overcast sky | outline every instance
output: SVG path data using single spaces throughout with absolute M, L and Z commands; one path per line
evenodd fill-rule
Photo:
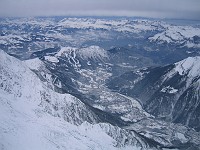
M 79 16 L 139 16 L 143 17 L 166 18 L 172 18 L 187 19 L 191 19 L 200 20 L 200 0 L 0 0 L 0 16 L 20 16 L 24 17 L 33 16 L 60 16 L 64 15 L 67 16 L 72 15 Z

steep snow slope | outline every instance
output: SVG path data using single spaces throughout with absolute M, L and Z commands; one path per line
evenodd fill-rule
M 68 149 L 75 150 L 73 149 L 85 150 L 94 149 L 105 150 L 109 149 L 113 150 L 118 149 L 127 150 L 132 149 L 139 150 L 141 146 L 148 149 L 148 145 L 145 144 L 141 139 L 133 137 L 134 133 L 132 135 L 124 131 L 119 128 L 117 130 L 112 127 L 105 124 L 95 125 L 91 125 L 87 123 L 80 126 L 75 126 L 58 117 L 53 117 L 35 104 L 33 106 L 33 102 L 28 102 L 17 99 L 11 95 L 0 91 L 0 108 L 1 112 L 0 117 L 0 148 L 3 150 L 25 150 L 29 149 L 32 150 L 41 149 L 54 150 L 59 149 L 64 150 Z M 113 132 L 113 136 L 108 135 Z M 124 146 L 129 144 L 131 146 Z M 126 134 L 120 134 L 124 132 Z M 121 146 L 121 148 L 116 148 L 119 147 Z M 140 142 L 137 141 L 140 140 Z
M 1 67 L 0 73 L 1 81 L 0 86 L 1 84 L 1 89 L 13 95 L 22 99 L 30 99 L 39 105 L 43 107 L 44 107 L 45 111 L 55 116 L 59 116 L 72 123 L 76 124 L 80 124 L 85 121 L 87 121 L 93 123 L 97 122 L 97 118 L 81 101 L 74 97 L 70 95 L 66 94 L 59 94 L 54 92 L 46 87 L 38 78 L 32 71 L 30 71 L 28 67 L 21 62 L 8 56 L 2 51 L 1 50 L 0 69 Z
M 191 79 L 199 76 L 200 70 L 200 57 L 190 57 L 188 58 L 183 60 L 175 64 L 176 65 L 174 69 L 175 69 L 175 72 L 177 72 L 181 75 L 185 75 L 189 76 L 187 77 Z
M 51 73 L 46 67 L 45 63 L 40 60 L 39 58 L 34 58 L 36 59 L 30 59 L 23 62 L 31 69 L 31 70 L 35 72 L 47 87 L 50 88 L 55 91 L 59 91 L 60 87 L 61 89 L 62 87 L 61 81 L 58 78 L 57 76 L 53 76 Z
M 148 143 L 134 132 L 121 129 L 108 124 L 98 124 L 94 125 L 87 123 L 82 123 L 85 122 L 96 123 L 98 120 L 97 116 L 80 101 L 76 98 L 68 94 L 61 94 L 57 93 L 52 90 L 47 88 L 29 68 L 22 62 L 8 55 L 4 52 L 0 50 L 0 126 L 0 148 L 8 150 L 21 149 L 19 150 L 36 149 L 46 149 L 50 150 L 61 149 L 65 150 L 68 149 L 78 149 L 82 150 L 95 149 L 128 149 L 151 149 Z M 70 124 L 71 123 L 76 124 L 74 125 Z M 82 126 L 75 126 L 75 125 L 80 125 Z
M 90 149 L 91 146 L 97 149 L 112 149 L 114 144 L 114 140 L 103 132 L 102 130 L 96 129 L 88 131 L 80 128 L 68 123 L 61 118 L 57 117 L 53 117 L 49 114 L 44 111 L 41 107 L 38 107 L 38 104 L 28 100 L 19 99 L 1 91 L 0 95 L 0 108 L 1 112 L 0 117 L 0 140 L 0 149 L 11 150 L 44 149 L 52 150 L 59 149 Z M 103 142 L 102 138 L 105 139 L 107 140 Z M 98 135 L 94 133 L 98 131 Z

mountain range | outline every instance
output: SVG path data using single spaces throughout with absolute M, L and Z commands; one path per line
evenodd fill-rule
M 0 74 L 0 96 L 1 102 L 0 107 L 0 148 L 8 150 L 15 149 L 53 149 L 118 149 L 127 150 L 132 149 L 165 150 L 170 149 L 177 150 L 199 150 L 200 144 L 200 110 L 199 92 L 200 82 L 200 54 L 199 44 L 200 30 L 199 26 L 183 25 L 185 26 L 170 24 L 161 20 L 108 18 L 103 19 L 93 18 L 55 18 L 25 18 L 1 19 L 0 26 Z

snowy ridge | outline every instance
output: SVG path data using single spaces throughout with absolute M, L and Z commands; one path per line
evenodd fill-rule
M 83 18 L 65 18 L 58 23 L 58 26 L 62 26 L 66 28 L 70 28 L 85 29 L 100 29 L 109 30 L 113 30 L 121 32 L 129 32 L 138 33 L 144 31 L 151 31 L 156 29 L 156 27 L 154 26 L 149 25 L 151 24 L 158 25 L 158 22 L 155 22 L 146 20 L 138 21 L 139 20 L 129 21 L 128 19 L 112 20 L 101 19 Z
M 47 69 L 45 64 L 38 58 L 33 58 L 35 59 L 31 59 L 24 61 L 24 62 L 31 70 L 35 72 L 47 87 L 55 91 L 56 91 L 55 86 L 59 88 L 62 88 L 61 82 L 57 79 L 57 77 L 52 76 L 51 72 Z
M 196 57 L 190 57 L 179 62 L 175 64 L 176 66 L 175 70 L 181 75 L 187 74 L 189 76 L 187 77 L 196 78 L 194 77 L 199 76 L 200 70 L 200 57 L 198 56 Z
M 130 19 L 132 20 L 126 19 L 105 19 L 85 18 L 78 18 L 72 17 L 74 18 L 65 18 L 59 21 L 58 22 L 53 19 L 55 18 L 38 19 L 40 18 L 24 18 L 9 20 L 9 19 L 2 21 L 2 25 L 9 25 L 10 28 L 14 24 L 19 26 L 23 26 L 30 25 L 32 29 L 40 27 L 42 29 L 44 29 L 50 26 L 66 28 L 81 29 L 100 29 L 117 31 L 122 32 L 129 32 L 138 33 L 144 31 L 150 31 L 159 29 L 157 27 L 161 25 L 161 23 L 163 27 L 166 23 L 156 21 L 152 21 L 143 19 Z
M 45 112 L 37 106 L 32 106 L 33 103 L 23 102 L 15 99 L 17 98 L 11 96 L 4 92 L 0 91 L 0 134 L 1 132 L 0 139 L 0 148 L 8 150 L 23 150 L 32 149 L 55 150 L 59 149 L 64 150 L 69 149 L 73 150 L 77 149 L 84 150 L 89 150 L 92 146 L 94 149 L 105 150 L 109 149 L 114 150 L 119 149 L 113 146 L 115 146 L 116 141 L 109 136 L 102 130 L 98 130 L 98 134 L 96 134 L 97 129 L 95 127 L 91 130 L 83 130 L 84 126 L 80 127 L 70 124 L 61 118 L 57 117 L 53 117 Z M 31 110 L 35 108 L 37 110 Z
M 29 99 L 33 101 L 38 105 L 42 106 L 45 110 L 47 112 L 55 116 L 59 116 L 63 118 L 69 122 L 76 124 L 80 124 L 83 122 L 87 120 L 88 122 L 94 123 L 98 120 L 93 113 L 88 110 L 81 101 L 71 95 L 67 94 L 61 94 L 57 93 L 50 89 L 45 86 L 31 70 L 22 62 L 10 56 L 7 56 L 4 51 L 0 51 L 0 55 L 1 59 L 0 61 L 1 75 L 2 80 L 1 83 L 1 89 L 7 92 L 8 93 L 20 98 L 21 99 Z M 69 107 L 72 109 L 65 110 Z M 88 118 L 88 120 L 86 119 L 84 117 Z M 62 107 L 65 106 L 67 107 Z
M 200 66 L 200 57 L 198 56 L 194 57 L 189 57 L 181 61 L 174 64 L 175 65 L 173 69 L 168 72 L 168 73 L 164 75 L 163 82 L 169 79 L 175 75 L 177 73 L 182 76 L 188 77 L 185 79 L 187 82 L 188 87 L 192 82 L 192 80 L 196 78 L 197 79 L 196 82 L 199 82 L 200 80 L 197 78 L 199 78 Z M 175 88 L 173 91 L 173 87 L 170 87 L 173 92 L 175 89 L 176 93 L 177 91 Z
M 31 59 L 24 61 L 27 66 L 32 70 L 39 70 L 41 68 L 46 68 L 44 63 L 38 58 L 34 58 L 36 59 Z
M 148 39 L 152 42 L 157 42 L 157 41 L 161 43 L 168 42 L 166 43 L 179 44 L 183 44 L 187 47 L 195 47 L 199 48 L 199 44 L 197 43 L 193 43 L 194 39 L 192 39 L 196 36 L 200 37 L 200 30 L 199 28 L 195 28 L 190 26 L 178 26 L 168 25 L 163 32 L 157 34 L 152 37 L 151 37 Z
M 80 28 L 85 29 L 90 28 L 99 29 L 97 28 L 107 29 L 111 29 L 106 25 L 105 24 L 106 22 L 102 20 L 102 21 L 98 19 L 98 20 L 93 19 L 77 18 L 67 18 L 62 20 L 57 24 L 60 26 L 62 26 L 68 28 Z

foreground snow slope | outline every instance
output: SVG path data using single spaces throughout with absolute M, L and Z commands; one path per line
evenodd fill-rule
M 45 149 L 51 150 L 60 149 L 90 149 L 90 147 L 97 149 L 113 149 L 114 140 L 101 130 L 97 128 L 89 131 L 85 130 L 85 128 L 81 128 L 70 124 L 63 120 L 62 118 L 54 117 L 44 112 L 41 108 L 36 106 L 36 105 L 29 102 L 18 99 L 1 91 L 0 96 L 1 94 L 0 101 L 0 111 L 1 109 L 0 118 L 0 124 L 1 128 L 0 129 L 1 136 L 0 137 L 0 148 L 8 150 L 25 150 L 30 149 L 28 150 Z M 95 134 L 96 131 L 100 134 Z M 105 141 L 101 139 L 107 139 Z
M 67 121 L 77 125 L 87 121 L 91 123 L 97 123 L 98 119 L 95 114 L 86 107 L 81 101 L 74 97 L 68 94 L 59 94 L 46 87 L 32 71 L 25 65 L 20 61 L 9 56 L 2 51 L 0 53 L 0 75 L 1 79 L 0 86 L 1 84 L 1 89 L 9 94 L 11 94 L 18 99 L 27 100 L 31 101 L 30 103 L 34 102 L 35 106 L 39 106 L 43 107 L 44 111 L 54 116 L 62 117 Z
M 4 52 L 0 50 L 0 126 L 0 149 L 5 150 L 27 150 L 46 149 L 50 150 L 63 149 L 63 150 L 70 149 L 70 150 L 77 149 L 85 150 L 90 149 L 118 149 L 117 147 L 121 147 L 120 149 L 133 149 L 148 148 L 149 146 L 133 132 L 127 132 L 119 128 L 104 123 L 94 125 L 82 122 L 87 121 L 93 123 L 97 122 L 97 117 L 78 99 L 68 94 L 60 94 L 48 89 L 28 67 L 22 62 L 8 55 Z M 77 126 L 72 124 L 81 124 L 81 126 Z M 129 146 L 124 147 L 127 142 Z

